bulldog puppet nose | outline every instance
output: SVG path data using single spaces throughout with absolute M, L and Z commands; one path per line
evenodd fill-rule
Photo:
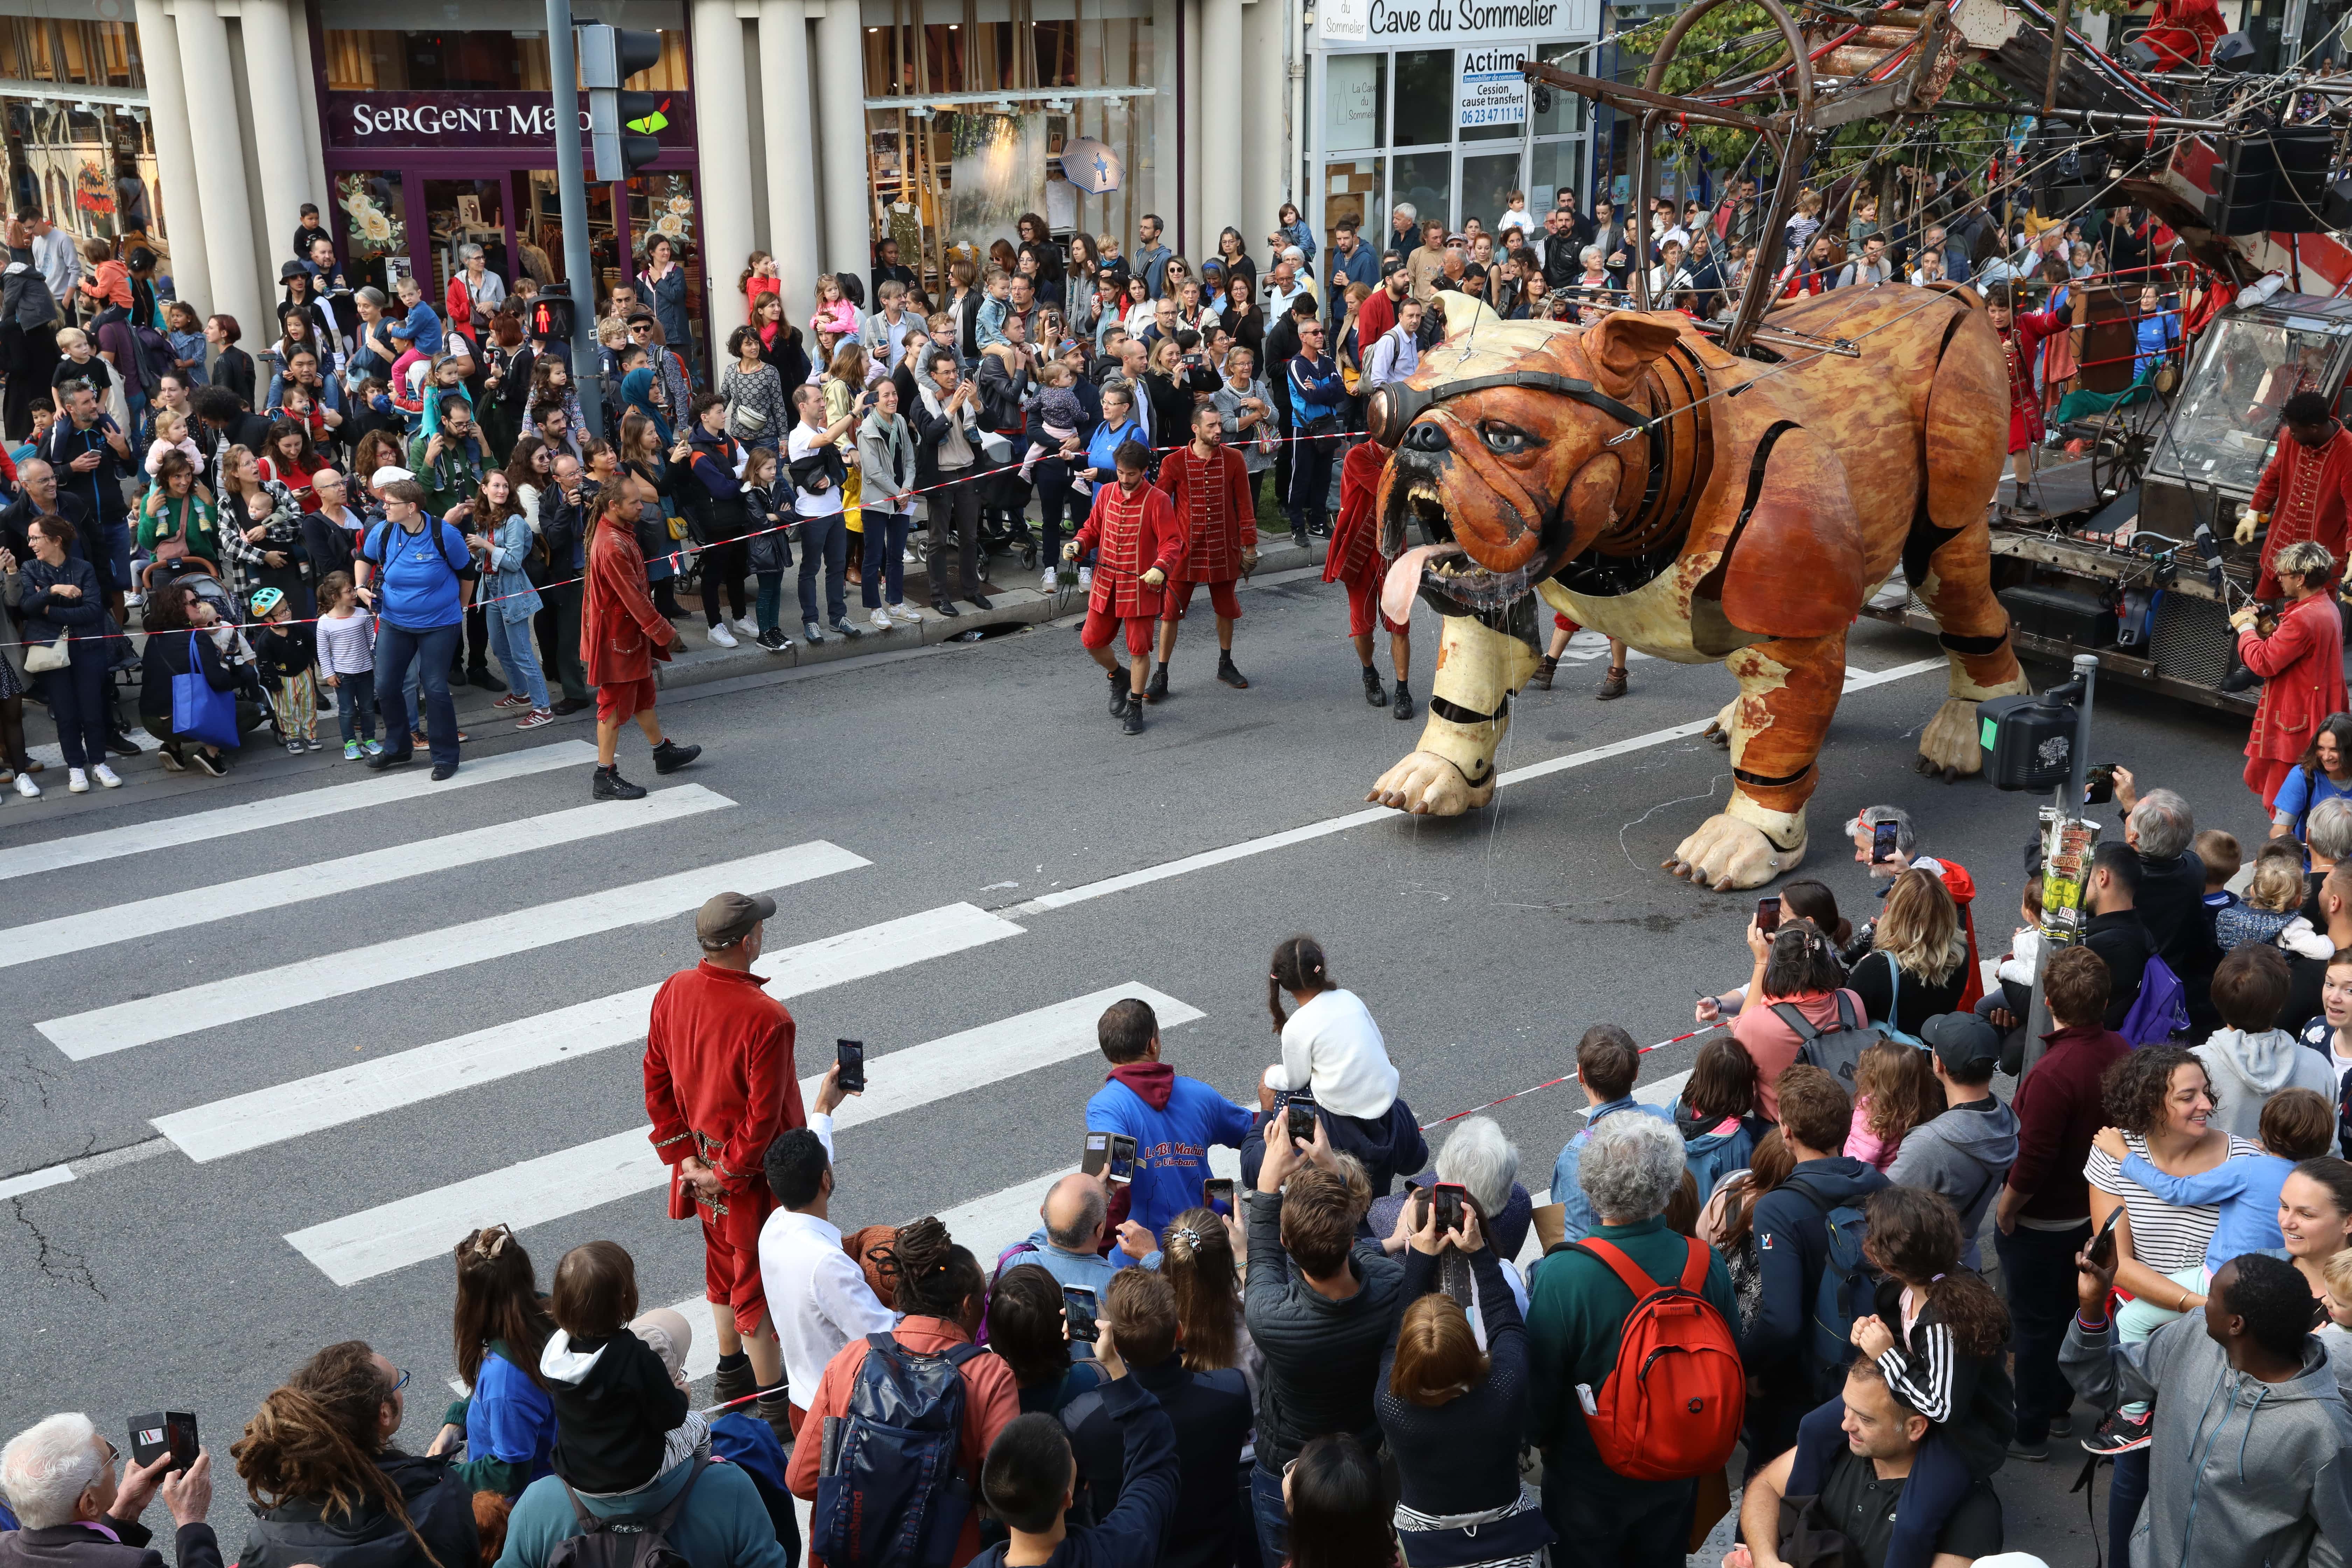
M 1433 422 L 1423 420 L 1409 428 L 1400 445 L 1406 449 L 1420 452 L 1434 453 L 1447 449 L 1449 444 L 1447 437 L 1442 427 Z

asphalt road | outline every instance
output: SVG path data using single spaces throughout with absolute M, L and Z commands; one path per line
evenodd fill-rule
M 9 889 L 0 1055 L 0 1332 L 9 1346 L 0 1432 L 61 1407 L 89 1410 L 106 1431 L 157 1405 L 198 1411 L 209 1445 L 225 1450 L 261 1395 L 318 1346 L 359 1336 L 415 1373 L 404 1440 L 427 1441 L 451 1373 L 449 1244 L 473 1225 L 514 1219 L 544 1279 L 567 1246 L 607 1237 L 631 1248 L 648 1304 L 698 1294 L 698 1239 L 645 1177 L 637 993 L 694 960 L 690 910 L 709 891 L 751 879 L 778 894 L 769 954 L 790 950 L 803 1073 L 821 1071 L 836 1036 L 866 1040 L 874 1092 L 840 1135 L 838 1215 L 847 1226 L 939 1211 L 990 1252 L 1018 1237 L 1047 1175 L 1076 1163 L 1084 1101 L 1103 1076 L 1090 1040 L 1095 993 L 1142 985 L 1201 1016 L 1166 1031 L 1176 1067 L 1244 1098 L 1275 1049 L 1262 976 L 1275 942 L 1310 930 L 1381 1021 L 1414 1110 L 1429 1121 L 1570 1071 L 1576 1037 L 1604 1019 L 1653 1041 L 1689 1031 L 1693 990 L 1743 979 L 1748 898 L 1695 890 L 1656 868 L 1730 783 L 1725 753 L 1697 738 L 1654 738 L 1712 713 L 1733 690 L 1722 670 L 1636 660 L 1627 699 L 1593 701 L 1601 660 L 1563 665 L 1558 689 L 1521 700 L 1502 762 L 1507 771 L 1631 743 L 1506 787 L 1492 808 L 1452 822 L 1390 816 L 1268 846 L 1249 842 L 1345 817 L 1419 731 L 1364 704 L 1338 591 L 1305 573 L 1246 590 L 1236 656 L 1252 690 L 1217 686 L 1210 624 L 1197 617 L 1145 736 L 1122 738 L 1070 626 L 681 691 L 662 706 L 670 731 L 708 749 L 693 771 L 656 782 L 634 734 L 622 753 L 666 818 L 590 822 L 578 722 L 473 746 L 459 784 L 502 767 L 556 765 L 369 805 L 356 765 L 277 757 L 221 782 L 143 777 L 120 793 L 0 805 L 0 874 Z M 2036 801 L 1916 776 L 1911 744 L 1943 694 L 1941 666 L 1848 694 L 1823 756 L 1808 867 L 1861 910 L 1870 892 L 1837 827 L 1861 805 L 1891 801 L 1915 813 L 1930 850 L 1972 868 L 1988 952 L 2005 942 Z M 2261 811 L 2237 780 L 2243 725 L 2111 688 L 2101 693 L 2095 753 L 2186 794 L 2206 825 L 2259 836 Z M 2065 1462 L 2004 1472 L 2013 1545 L 2072 1557 L 2084 1544 Z M 1572 1084 L 1497 1108 L 1535 1190 L 1579 1119 Z M 1935 656 L 1931 639 L 1864 623 L 1849 663 L 1884 673 Z M 1052 894 L 1234 846 L 1241 853 L 1054 908 Z M 1415 692 L 1425 699 L 1435 626 L 1421 611 Z M 1688 1068 L 1684 1044 L 1648 1058 L 1645 1084 Z M 160 823 L 166 832 L 106 841 L 83 837 Z

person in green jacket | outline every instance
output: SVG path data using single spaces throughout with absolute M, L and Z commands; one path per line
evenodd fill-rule
M 155 484 L 150 489 L 142 509 L 137 538 L 140 551 L 154 555 L 159 545 L 175 540 L 185 545 L 185 554 L 218 565 L 220 560 L 215 512 L 209 501 L 199 492 L 195 467 L 181 451 L 167 451 L 158 464 Z
M 472 497 L 482 482 L 486 463 L 482 445 L 474 425 L 472 406 L 460 393 L 443 393 L 439 402 L 439 429 L 431 435 L 419 435 L 410 442 L 408 466 L 426 492 L 425 510 L 438 520 Z
M 1531 1386 L 1529 1438 L 1544 1452 L 1543 1512 L 1560 1541 L 1577 1542 L 1587 1561 L 1680 1561 L 1685 1552 L 1696 1498 L 1696 1479 L 1653 1480 L 1622 1477 L 1603 1464 L 1587 1427 L 1579 1389 L 1599 1393 L 1616 1368 L 1622 1326 L 1636 1303 L 1633 1292 L 1600 1258 L 1568 1249 L 1545 1258 L 1536 1271 L 1527 1317 Z M 1608 1118 L 1583 1149 L 1576 1178 L 1599 1223 L 1587 1238 L 1613 1244 L 1654 1280 L 1669 1284 L 1682 1275 L 1693 1243 L 1662 1218 L 1685 1173 L 1682 1141 L 1673 1123 L 1646 1115 Z M 1722 1258 L 1710 1255 L 1702 1294 L 1738 1335 L 1739 1321 L 1734 1291 Z

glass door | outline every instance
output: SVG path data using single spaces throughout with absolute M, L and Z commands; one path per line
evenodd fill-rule
M 422 203 L 425 217 L 427 252 L 422 262 L 428 283 L 427 297 L 437 305 L 444 300 L 451 279 L 464 270 L 461 251 L 477 244 L 484 249 L 487 269 L 510 289 L 513 277 L 507 216 L 510 209 L 504 175 L 485 178 L 425 178 L 420 181 Z
M 1457 228 L 1475 217 L 1488 235 L 1496 234 L 1500 216 L 1507 210 L 1509 195 L 1522 190 L 1520 149 L 1516 145 L 1505 153 L 1465 150 L 1460 156 L 1460 172 L 1455 184 L 1460 202 Z

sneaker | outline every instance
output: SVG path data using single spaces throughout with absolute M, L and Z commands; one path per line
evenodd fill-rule
M 2045 1462 L 2049 1457 L 2049 1445 L 2047 1441 L 2029 1441 L 2021 1437 L 2012 1437 L 2007 1447 L 2007 1456 L 2011 1459 L 2031 1462 Z
M 314 736 L 305 738 L 304 743 L 307 750 L 310 752 L 320 752 L 329 749 L 329 743 Z
M 373 739 L 367 739 L 359 742 L 366 756 L 373 758 L 383 753 L 383 746 L 379 741 Z
M 499 699 L 492 704 L 493 708 L 500 710 L 518 708 L 527 708 L 530 705 L 529 697 L 520 693 L 511 692 Z
M 534 709 L 516 723 L 517 730 L 530 730 L 551 723 L 555 718 L 551 709 Z
M 2119 1410 L 2110 1415 L 2093 1436 L 2081 1440 L 2083 1448 L 2093 1455 L 2113 1456 L 2149 1447 L 2152 1437 L 2152 1422 L 2147 1412 L 2134 1419 Z
M 812 646 L 822 645 L 825 640 L 824 633 L 818 623 L 814 621 L 804 622 L 804 640 Z
M 15 787 L 17 794 L 22 797 L 29 799 L 39 798 L 43 793 L 38 785 L 28 773 L 19 772 L 16 776 Z
M 844 616 L 832 623 L 832 629 L 846 640 L 856 640 L 863 635 L 862 630 Z
M 98 763 L 91 769 L 91 775 L 101 787 L 109 789 L 121 788 L 123 781 L 107 763 Z
M 301 740 L 298 738 L 288 738 L 283 742 L 284 749 L 290 754 L 298 755 L 302 753 L 305 748 Z
M 742 616 L 736 619 L 732 624 L 735 630 L 742 638 L 756 639 L 759 629 L 755 620 L 749 616 Z
M 1086 594 L 1090 591 L 1093 576 L 1093 568 L 1082 565 L 1078 573 L 1078 591 Z
M 90 788 L 85 770 L 79 768 L 69 768 L 68 773 L 68 792 L 76 795 L 88 793 Z
M 2062 1413 L 2052 1417 L 2048 1425 L 2049 1434 L 2054 1437 L 2064 1437 L 2073 1435 L 2074 1424 L 2070 1414 Z
M 190 753 L 187 760 L 198 770 L 215 777 L 225 776 L 226 767 L 218 756 L 199 749 Z
M 1040 584 L 1040 592 L 1049 596 L 1056 593 L 1058 574 L 1057 568 L 1048 568 L 1043 574 Z
M 895 621 L 907 626 L 920 626 L 922 618 L 919 611 L 902 602 L 886 606 L 887 613 Z
M 869 619 L 872 626 L 878 631 L 886 632 L 891 630 L 897 624 L 885 608 L 877 607 L 871 614 Z
M 364 754 L 360 743 L 356 739 L 343 742 L 343 756 L 346 761 L 357 761 Z
M 654 750 L 653 758 L 657 773 L 664 775 L 681 770 L 693 763 L 701 753 L 702 748 L 699 744 L 679 745 L 670 739 L 667 739 Z
M 169 773 L 179 773 L 184 771 L 184 763 L 167 748 L 161 752 L 159 759 L 163 769 Z
M 727 626 L 723 623 L 707 628 L 707 639 L 711 645 L 730 649 L 739 646 L 738 640 Z

